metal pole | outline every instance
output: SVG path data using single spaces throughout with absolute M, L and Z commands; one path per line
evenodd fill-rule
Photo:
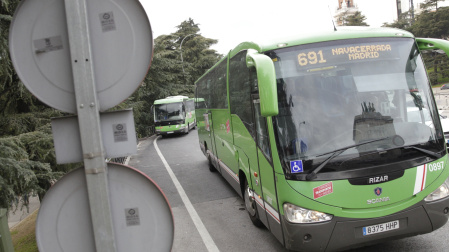
M 7 210 L 2 208 L 0 208 L 0 252 L 12 252 L 15 250 L 14 249 L 11 236 L 8 225 Z
M 182 39 L 182 40 L 180 44 L 180 50 L 181 56 L 182 68 L 184 74 L 185 72 L 183 67 L 183 63 L 182 50 L 182 44 L 185 39 L 190 36 L 195 35 L 197 34 L 190 34 L 186 36 Z
M 96 250 L 98 252 L 112 252 L 116 251 L 115 238 L 109 196 L 107 176 L 107 165 L 105 161 L 105 153 L 101 136 L 99 109 L 99 105 L 97 100 L 91 49 L 87 16 L 86 0 L 64 0 L 65 6 L 73 76 L 77 109 L 84 163 L 91 218 Z

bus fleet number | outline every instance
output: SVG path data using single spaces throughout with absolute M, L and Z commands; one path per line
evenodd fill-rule
M 311 51 L 306 54 L 307 53 L 299 53 L 298 56 L 298 62 L 300 66 L 305 66 L 309 64 L 313 64 L 312 65 L 319 63 L 325 63 L 326 61 L 323 56 L 323 53 L 321 49 L 320 51 L 316 52 L 315 51 Z

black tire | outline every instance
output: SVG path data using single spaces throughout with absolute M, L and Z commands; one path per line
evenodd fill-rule
M 217 171 L 213 164 L 210 156 L 208 157 L 209 165 L 209 170 L 210 172 L 214 172 Z
M 264 225 L 260 219 L 257 210 L 257 206 L 255 201 L 252 197 L 248 196 L 250 195 L 249 191 L 250 189 L 245 179 L 244 189 L 243 196 L 245 204 L 245 207 L 254 226 L 261 228 L 265 226 Z

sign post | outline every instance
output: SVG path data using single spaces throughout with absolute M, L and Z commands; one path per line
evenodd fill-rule
M 0 208 L 0 252 L 13 252 L 14 250 L 10 232 L 8 226 L 7 210 L 2 208 Z
M 109 199 L 107 173 L 107 168 L 101 135 L 99 105 L 97 100 L 93 65 L 87 16 L 86 0 L 64 0 L 66 13 L 70 53 L 78 118 L 83 156 L 88 196 L 92 221 L 92 225 L 95 241 L 96 251 L 116 251 L 115 238 Z

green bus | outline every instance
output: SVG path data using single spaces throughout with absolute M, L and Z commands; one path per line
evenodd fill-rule
M 196 81 L 196 96 L 205 100 L 205 106 L 196 107 L 200 148 L 209 161 L 210 170 L 218 170 L 243 199 L 251 221 L 257 226 L 265 226 L 287 249 L 299 251 L 327 251 L 342 250 L 429 232 L 439 228 L 447 222 L 449 209 L 449 171 L 446 145 L 436 105 L 421 54 L 421 50 L 440 49 L 449 55 L 449 42 L 444 40 L 417 38 L 405 31 L 391 28 L 370 28 L 342 27 L 337 30 L 318 34 L 308 34 L 264 44 L 249 42 L 241 43 Z M 409 119 L 411 113 L 419 114 L 418 118 Z
M 186 96 L 177 95 L 179 96 L 170 96 L 163 99 L 155 100 L 153 105 L 151 109 L 154 115 L 154 120 L 155 130 L 155 134 L 164 136 L 177 133 L 181 133 L 188 134 L 191 129 L 196 127 L 195 107 L 194 102 L 194 98 L 189 98 Z

